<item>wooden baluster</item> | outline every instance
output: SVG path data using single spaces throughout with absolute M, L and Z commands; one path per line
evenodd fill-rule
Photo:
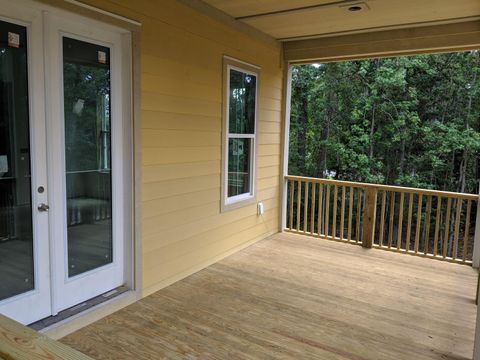
M 455 220 L 454 237 L 454 241 L 452 251 L 452 258 L 453 260 L 457 259 L 458 255 L 458 245 L 460 228 L 460 224 L 462 205 L 462 199 L 458 198 L 456 200 L 456 211 Z
M 403 223 L 404 201 L 404 195 L 406 195 L 402 192 L 400 197 L 399 212 L 398 228 L 397 235 L 397 250 L 401 250 Z
M 449 197 L 447 201 L 447 213 L 445 223 L 445 231 L 442 254 L 443 258 L 446 258 L 448 254 L 447 255 L 449 236 L 450 221 L 451 211 L 451 205 L 452 199 Z
M 415 240 L 415 244 L 414 249 L 415 253 L 418 253 L 419 248 L 419 244 L 421 228 L 421 219 L 423 200 L 423 196 L 424 195 L 420 194 L 418 195 L 417 214 L 416 231 Z
M 309 189 L 309 182 L 305 182 L 304 201 L 304 208 L 303 215 L 304 227 L 303 231 L 305 235 L 307 233 L 308 221 L 308 217 Z
M 377 190 L 373 187 L 369 187 L 366 189 L 365 200 L 365 208 L 363 230 L 363 237 L 362 246 L 366 248 L 372 248 L 375 232 L 376 209 L 377 205 Z
M 432 196 L 428 196 L 427 207 L 426 214 L 425 233 L 424 255 L 428 254 L 429 249 L 430 229 L 432 202 Z
M 321 183 L 319 183 L 319 203 L 318 208 L 317 221 L 318 235 L 320 238 L 321 234 L 322 223 L 323 213 L 323 184 Z
M 302 188 L 301 181 L 298 181 L 297 188 L 297 218 L 296 227 L 296 231 L 299 232 L 300 228 L 300 216 L 301 202 L 301 198 Z
M 435 224 L 434 243 L 433 255 L 437 257 L 438 249 L 439 234 L 440 224 L 441 213 L 442 201 L 442 197 L 438 195 L 437 200 L 437 206 Z
M 346 186 L 342 186 L 341 188 L 342 192 L 341 207 L 340 228 L 340 234 L 339 236 L 341 240 L 344 240 L 344 220 L 346 193 Z
M 408 217 L 407 228 L 406 247 L 406 251 L 409 252 L 410 250 L 411 231 L 412 227 L 413 206 L 414 195 L 413 193 L 410 193 L 409 200 Z
M 391 249 L 392 244 L 394 228 L 393 229 L 394 224 L 395 206 L 395 202 L 396 194 L 395 192 L 391 192 L 390 199 L 389 222 L 388 241 L 387 245 L 389 249 L 390 247 Z
M 360 188 L 358 188 L 357 195 L 357 205 L 356 224 L 356 243 L 359 243 L 361 239 L 360 232 L 361 227 L 360 221 L 361 223 L 362 199 L 362 189 Z
M 337 212 L 338 192 L 338 186 L 336 185 L 334 185 L 334 197 L 333 202 L 332 221 L 332 239 L 334 239 L 336 238 L 337 218 Z
M 349 243 L 352 239 L 352 221 L 353 213 L 354 193 L 354 188 L 352 187 L 350 187 L 349 194 L 349 206 L 348 225 L 348 241 Z
M 463 247 L 462 262 L 465 263 L 466 261 L 467 254 L 468 248 L 468 244 L 470 228 L 470 221 L 471 213 L 472 201 L 468 199 L 467 206 L 467 210 L 465 224 L 464 236 Z
M 314 223 L 316 200 L 316 183 L 312 183 L 311 186 L 312 186 L 311 205 L 310 224 L 310 233 L 313 234 L 314 234 Z
M 326 207 L 325 212 L 325 221 L 324 225 L 325 229 L 325 237 L 328 238 L 329 228 L 329 222 L 330 202 L 330 187 L 331 187 L 327 182 L 326 187 L 326 196 L 325 203 Z
M 293 181 L 289 181 L 290 189 L 290 199 L 289 218 L 289 230 L 293 230 L 293 212 L 294 204 L 293 206 L 294 192 L 294 183 Z
M 384 189 L 382 197 L 381 212 L 380 227 L 379 242 L 379 246 L 382 247 L 383 245 L 384 233 L 385 223 L 385 219 L 386 203 L 387 191 L 385 190 Z

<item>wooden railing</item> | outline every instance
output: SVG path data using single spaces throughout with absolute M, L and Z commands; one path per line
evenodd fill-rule
M 368 248 L 372 247 L 466 264 L 472 263 L 477 213 L 479 212 L 479 195 L 380 185 L 293 176 L 286 176 L 287 192 L 286 231 L 328 239 L 358 244 Z
M 55 360 L 93 360 L 92 358 L 57 341 L 51 339 L 46 336 L 16 322 L 0 314 L 0 359 L 11 360 L 38 360 L 42 359 Z

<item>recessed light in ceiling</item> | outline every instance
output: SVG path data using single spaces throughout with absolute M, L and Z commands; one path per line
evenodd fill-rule
M 348 7 L 348 10 L 352 12 L 357 12 L 362 10 L 364 9 L 360 6 L 356 5 L 354 6 L 352 6 Z
M 358 1 L 352 0 L 354 1 L 348 1 L 351 3 L 342 5 L 338 6 L 345 11 L 352 12 L 360 12 L 369 11 L 370 9 L 369 5 L 367 3 L 368 0 L 362 1 Z

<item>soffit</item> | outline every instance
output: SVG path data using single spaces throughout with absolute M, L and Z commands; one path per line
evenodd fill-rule
M 284 41 L 315 37 L 331 36 L 357 32 L 365 32 L 404 27 L 417 27 L 422 24 L 429 25 L 440 23 L 462 22 L 480 17 L 480 0 L 366 0 L 362 1 L 298 0 L 204 0 L 204 2 L 243 23 L 249 25 L 278 40 Z M 361 11 L 348 11 L 351 6 L 359 6 Z

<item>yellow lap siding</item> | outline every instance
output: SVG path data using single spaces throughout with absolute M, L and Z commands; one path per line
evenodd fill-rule
M 187 189 L 187 191 L 195 192 L 210 189 L 214 189 L 218 192 L 220 185 L 220 179 L 218 173 L 212 174 L 171 180 L 167 180 L 159 182 L 147 183 L 143 183 L 143 194 L 142 199 L 144 202 L 152 200 L 165 198 L 177 195 L 185 194 Z

